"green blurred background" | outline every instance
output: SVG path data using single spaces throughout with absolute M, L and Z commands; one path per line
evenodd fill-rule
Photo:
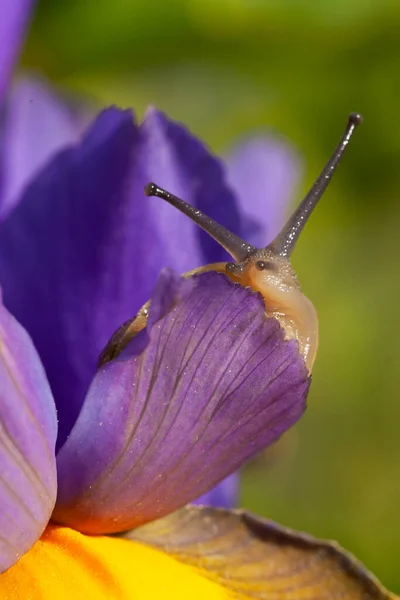
M 400 451 L 400 326 L 399 309 L 400 275 L 398 266 L 400 254 L 400 126 L 398 108 L 400 96 L 400 5 L 398 0 L 336 0 L 112 0 L 43 0 L 39 3 L 21 65 L 40 72 L 65 91 L 76 93 L 99 106 L 110 103 L 134 107 L 140 116 L 150 102 L 186 124 L 218 153 L 224 153 L 242 135 L 265 128 L 287 136 L 303 156 L 304 176 L 299 198 L 321 168 L 343 128 L 347 114 L 354 110 L 364 113 L 365 125 L 359 130 L 340 170 L 300 243 L 293 260 L 307 295 L 313 299 L 320 317 L 320 345 L 306 417 L 280 443 L 245 469 L 241 504 L 290 526 L 336 540 L 356 554 L 388 587 L 400 592 L 400 530 L 399 507 Z

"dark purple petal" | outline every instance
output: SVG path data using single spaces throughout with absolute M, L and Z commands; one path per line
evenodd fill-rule
M 44 364 L 56 401 L 60 425 L 60 439 L 64 439 L 74 422 L 93 374 L 99 352 L 113 330 L 134 313 L 132 294 L 136 274 L 127 263 L 130 255 L 124 255 L 124 239 L 119 243 L 120 228 L 123 218 L 120 208 L 128 189 L 132 152 L 137 134 L 130 112 L 110 109 L 100 115 L 80 145 L 61 152 L 28 188 L 24 198 L 0 228 L 0 282 L 3 286 L 4 302 L 26 328 L 32 337 Z M 130 312 L 122 313 L 120 297 L 130 305 Z
M 193 504 L 210 506 L 222 508 L 234 508 L 237 504 L 239 484 L 239 473 L 234 473 L 229 476 L 214 488 L 200 497 Z
M 270 444 L 299 419 L 304 410 L 309 382 L 304 362 L 298 351 L 296 342 L 283 340 L 284 333 L 276 320 L 265 316 L 262 298 L 248 289 L 234 284 L 224 275 L 210 272 L 181 281 L 180 299 L 169 313 L 154 324 L 149 334 L 150 342 L 143 353 L 139 334 L 119 357 L 101 368 L 94 379 L 74 429 L 58 455 L 59 490 L 55 513 L 56 520 L 86 532 L 104 533 L 124 530 L 162 516 L 199 497 L 236 470 L 247 460 Z M 157 293 L 161 294 L 175 286 L 157 286 Z M 133 351 L 137 342 L 140 347 L 140 354 Z
M 57 405 L 60 423 L 58 445 L 62 444 L 75 421 L 95 370 L 99 354 L 115 330 L 134 315 L 148 299 L 162 266 L 170 266 L 179 272 L 222 258 L 221 249 L 210 250 L 208 237 L 183 215 L 157 198 L 146 198 L 142 189 L 151 178 L 179 193 L 237 231 L 239 224 L 234 198 L 224 182 L 221 166 L 205 147 L 181 126 L 170 121 L 160 113 L 151 109 L 140 128 L 135 127 L 130 113 L 111 109 L 101 115 L 80 144 L 61 153 L 36 177 L 11 215 L 0 227 L 0 282 L 3 286 L 5 303 L 31 334 L 46 369 Z
M 32 7 L 34 4 L 34 0 L 1 0 L 0 5 L 0 106 L 3 100 L 20 46 L 21 42 L 29 17 Z
M 5 122 L 2 134 L 1 163 L 1 199 L 0 212 L 2 219 L 17 202 L 24 188 L 36 174 L 55 153 L 78 139 L 79 131 L 78 122 L 68 110 L 52 92 L 43 83 L 33 79 L 24 79 L 18 81 L 13 87 L 8 98 Z
M 49 519 L 55 502 L 56 488 L 55 455 L 54 450 L 57 427 L 56 415 L 53 398 L 42 366 L 30 338 L 25 331 L 1 304 L 0 306 L 0 567 L 0 573 L 8 568 L 35 543 L 43 531 Z
M 288 144 L 282 140 L 269 136 L 252 138 L 238 145 L 226 159 L 227 167 L 227 181 L 239 201 L 239 208 L 248 219 L 244 224 L 247 230 L 242 232 L 243 237 L 257 247 L 263 247 L 275 237 L 283 226 L 293 194 L 299 182 L 300 168 L 298 157 Z
M 227 511 L 210 508 L 188 506 L 169 516 L 143 526 L 124 535 L 128 539 L 146 544 L 171 554 L 177 560 L 191 566 L 199 573 L 220 585 L 230 597 L 252 600 L 272 599 L 287 600 L 373 600 L 398 600 L 397 596 L 387 591 L 365 567 L 336 543 L 317 539 L 309 535 L 291 530 L 272 522 L 243 511 Z

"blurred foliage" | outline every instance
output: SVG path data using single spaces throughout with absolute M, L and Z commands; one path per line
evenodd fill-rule
M 400 167 L 400 127 L 397 112 L 400 90 L 400 5 L 397 0 L 336 0 L 113 0 L 41 0 L 23 57 L 23 67 L 41 72 L 60 87 L 102 105 L 112 103 L 134 107 L 140 116 L 150 102 L 186 124 L 218 152 L 223 152 L 241 136 L 263 129 L 285 135 L 303 153 L 305 168 L 304 191 L 322 166 L 343 128 L 347 114 L 356 109 L 366 117 L 341 168 L 297 249 L 294 262 L 307 295 L 312 298 L 320 314 L 320 345 L 306 417 L 276 447 L 245 469 L 242 504 L 285 524 L 336 540 L 352 551 L 390 587 L 400 592 L 400 523 L 398 506 L 400 471 L 400 321 L 398 312 L 400 285 Z

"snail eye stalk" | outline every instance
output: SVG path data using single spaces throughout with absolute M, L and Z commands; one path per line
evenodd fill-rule
M 363 119 L 359 113 L 353 113 L 349 116 L 346 128 L 337 146 L 317 179 L 300 204 L 276 238 L 263 249 L 269 251 L 278 256 L 289 258 L 294 248 L 298 238 L 308 219 L 328 185 L 342 157 L 357 126 L 362 123 Z M 259 250 L 241 239 L 198 209 L 190 205 L 181 199 L 153 183 L 145 185 L 145 195 L 150 196 L 156 196 L 166 201 L 186 215 L 197 224 L 213 238 L 234 258 L 237 263 L 242 263 Z
M 356 128 L 363 120 L 362 116 L 358 113 L 352 113 L 349 117 L 345 131 L 338 144 L 319 176 L 309 191 L 277 237 L 266 247 L 275 254 L 284 257 L 290 257 L 298 238 L 308 219 L 328 185 L 341 159 Z
M 154 183 L 150 183 L 145 186 L 145 194 L 148 196 L 156 196 L 166 201 L 186 215 L 197 224 L 223 247 L 237 262 L 241 262 L 247 259 L 250 255 L 254 253 L 257 249 L 243 240 L 209 217 L 197 208 L 193 207 L 181 199 L 167 191 L 159 187 Z

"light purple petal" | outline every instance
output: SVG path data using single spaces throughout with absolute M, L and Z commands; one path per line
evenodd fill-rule
M 182 280 L 178 300 L 170 312 L 153 325 L 148 346 L 144 352 L 140 333 L 119 357 L 102 367 L 95 377 L 76 424 L 57 457 L 59 486 L 55 514 L 55 520 L 86 532 L 103 533 L 121 531 L 160 517 L 199 497 L 236 470 L 247 460 L 270 444 L 299 419 L 304 410 L 309 383 L 307 371 L 295 341 L 283 341 L 284 333 L 275 319 L 267 318 L 261 297 L 248 289 L 234 284 L 224 275 L 213 272 Z M 176 286 L 157 286 L 158 295 L 172 289 L 178 295 Z M 161 306 L 155 297 L 155 306 Z
M 135 314 L 148 299 L 163 266 L 170 266 L 181 272 L 222 258 L 224 253 L 207 235 L 180 213 L 157 198 L 146 198 L 143 191 L 144 186 L 151 178 L 169 187 L 237 231 L 240 225 L 233 195 L 225 185 L 221 166 L 208 150 L 185 129 L 154 110 L 150 110 L 140 128 L 133 124 L 131 113 L 110 109 L 99 117 L 80 144 L 58 155 L 39 173 L 7 220 L 0 227 L 0 278 L 6 304 L 31 334 L 45 367 L 56 401 L 60 422 L 58 443 L 62 444 L 75 421 L 94 373 L 99 354 L 115 330 Z
M 0 214 L 2 219 L 17 202 L 24 188 L 54 154 L 66 146 L 77 141 L 79 134 L 79 126 L 77 121 L 66 107 L 45 84 L 32 78 L 17 81 L 9 95 L 7 105 L 4 129 L 2 135 L 1 167 L 2 177 Z
M 54 450 L 57 426 L 54 403 L 44 371 L 30 338 L 25 331 L 1 304 L 0 309 L 0 521 L 0 573 L 14 564 L 35 542 L 40 536 L 48 522 L 54 505 L 56 492 L 55 454 Z
M 193 504 L 198 505 L 213 506 L 213 507 L 229 509 L 230 508 L 234 508 L 237 504 L 239 484 L 239 473 L 234 473 L 229 476 L 214 488 L 197 499 Z
M 258 247 L 263 247 L 277 235 L 284 224 L 287 216 L 291 200 L 299 182 L 300 166 L 298 157 L 292 148 L 281 139 L 270 136 L 258 136 L 245 141 L 237 146 L 228 156 L 226 160 L 228 172 L 227 181 L 239 200 L 241 212 L 249 218 L 247 226 L 249 231 L 242 233 L 246 240 Z
M 0 5 L 0 106 L 3 100 L 20 46 L 30 14 L 32 8 L 35 3 L 34 0 L 1 0 Z

